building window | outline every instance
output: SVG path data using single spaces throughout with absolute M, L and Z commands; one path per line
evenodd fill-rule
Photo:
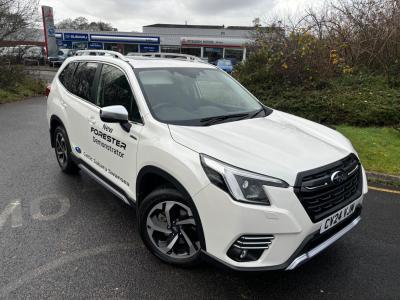
M 117 44 L 115 43 L 104 43 L 104 49 L 106 50 L 117 51 L 118 49 Z
M 72 48 L 75 49 L 81 50 L 88 49 L 88 43 L 86 42 L 73 42 L 72 44 Z
M 242 61 L 243 59 L 243 49 L 239 49 L 227 48 L 225 50 L 225 58 L 231 60 L 233 65 L 234 65 L 237 63 Z
M 180 53 L 180 47 L 178 46 L 161 46 L 161 52 L 170 53 Z
M 201 56 L 201 48 L 197 47 L 196 48 L 192 47 L 194 48 L 186 47 L 182 47 L 181 49 L 181 53 L 184 54 L 193 55 L 199 57 Z
M 223 56 L 223 48 L 215 48 L 205 47 L 204 50 L 204 57 L 207 58 L 209 63 L 211 63 L 216 64 L 218 59 L 221 59 Z
M 138 51 L 138 45 L 136 44 L 125 44 L 124 46 L 124 50 L 125 54 L 124 52 L 125 55 L 129 53 L 137 53 Z

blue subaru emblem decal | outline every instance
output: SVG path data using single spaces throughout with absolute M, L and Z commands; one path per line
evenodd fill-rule
M 81 153 L 81 151 L 80 147 L 75 147 L 75 149 L 77 153 Z

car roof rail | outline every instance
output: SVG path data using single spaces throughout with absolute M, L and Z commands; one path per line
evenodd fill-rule
M 127 61 L 126 57 L 122 54 L 120 52 L 108 50 L 95 50 L 88 49 L 84 50 L 80 50 L 76 51 L 75 56 L 87 55 L 91 56 L 92 55 L 103 55 L 112 56 L 116 58 L 118 58 L 124 61 Z
M 136 56 L 145 57 L 158 58 L 177 59 L 190 61 L 195 62 L 205 62 L 200 58 L 192 55 L 175 53 L 161 52 L 151 52 L 145 53 L 131 52 L 126 55 L 129 57 Z

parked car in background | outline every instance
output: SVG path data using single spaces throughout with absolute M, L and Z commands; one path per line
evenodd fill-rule
M 233 67 L 237 65 L 241 60 L 239 60 L 235 57 L 225 57 L 225 59 L 230 60 L 233 66 Z
M 72 56 L 74 55 L 76 51 L 72 49 L 59 49 L 57 55 L 48 57 L 48 63 L 52 65 L 61 65 L 67 58 Z
M 28 49 L 32 47 L 34 47 L 34 45 L 16 45 L 18 46 L 6 47 L 2 47 L 0 51 L 0 56 L 6 59 L 10 62 L 15 63 L 21 63 L 23 59 L 23 56 L 27 50 Z
M 0 50 L 0 56 L 5 56 L 7 52 L 9 47 L 1 47 Z
M 13 59 L 14 60 L 18 55 L 20 51 L 21 50 L 17 47 L 4 47 L 2 52 L 2 56 L 5 57 L 9 59 Z
M 228 73 L 232 73 L 233 68 L 233 64 L 232 64 L 231 60 L 227 59 L 219 59 L 217 62 L 217 67 Z
M 44 48 L 39 46 L 36 46 L 28 48 L 22 56 L 22 60 L 23 58 L 24 62 L 29 61 L 33 61 L 38 63 L 39 64 L 44 64 L 45 62 L 46 57 Z

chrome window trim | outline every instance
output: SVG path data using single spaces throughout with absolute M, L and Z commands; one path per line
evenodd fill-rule
M 117 68 L 122 71 L 127 79 L 128 82 L 132 92 L 134 96 L 134 100 L 138 109 L 141 120 L 141 122 L 137 122 L 135 121 L 129 120 L 129 123 L 140 125 L 144 126 L 144 120 L 143 115 L 140 110 L 140 108 L 137 102 L 137 97 L 135 91 L 132 86 L 132 84 L 127 73 L 119 66 L 112 63 L 106 62 L 99 60 L 74 60 L 70 62 L 57 74 L 57 75 L 56 79 L 68 94 L 71 95 L 81 101 L 83 101 L 91 105 L 100 110 L 102 108 L 97 105 L 70 92 L 62 83 L 59 79 L 59 74 L 65 69 L 68 64 L 76 62 L 77 63 L 86 63 L 86 62 L 90 63 L 106 64 Z

